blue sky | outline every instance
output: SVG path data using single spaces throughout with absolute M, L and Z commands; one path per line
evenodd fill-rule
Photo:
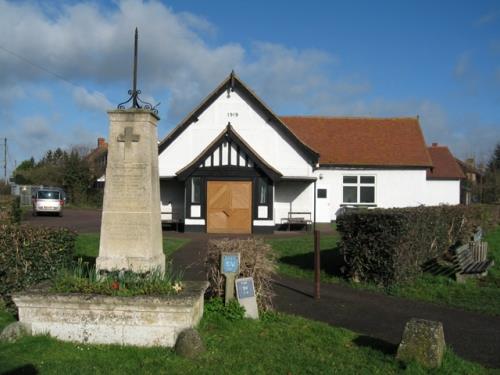
M 159 135 L 160 139 L 233 69 L 277 114 L 308 114 L 362 116 L 419 116 L 428 143 L 435 141 L 448 145 L 457 156 L 485 159 L 500 138 L 500 3 L 496 1 L 353 1 L 345 2 L 307 1 L 196 1 L 192 0 L 152 1 L 128 0 L 105 2 L 0 1 L 0 136 L 9 138 L 9 168 L 31 156 L 37 158 L 49 148 L 82 145 L 94 146 L 97 136 L 107 136 L 107 110 L 126 99 L 130 87 L 133 29 L 138 25 L 140 34 L 139 83 L 144 98 L 156 103 L 161 102 Z

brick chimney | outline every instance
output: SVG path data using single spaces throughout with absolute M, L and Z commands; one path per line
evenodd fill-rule
M 432 147 L 437 147 L 438 145 L 438 143 L 437 142 L 433 142 L 432 145 Z
M 97 146 L 99 149 L 107 146 L 107 144 L 105 140 L 105 138 L 99 137 L 97 140 Z

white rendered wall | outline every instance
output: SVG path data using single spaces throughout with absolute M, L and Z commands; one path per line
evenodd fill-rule
M 442 204 L 455 205 L 460 204 L 460 180 L 427 180 L 427 196 L 426 205 L 438 205 Z
M 287 218 L 289 212 L 311 212 L 311 220 L 314 220 L 314 186 L 312 182 L 283 181 L 285 182 L 280 182 L 275 185 L 274 194 L 274 221 L 276 224 L 280 224 L 282 218 Z
M 425 170 L 395 170 L 397 169 L 383 170 L 353 169 L 346 168 L 330 169 L 322 168 L 315 171 L 314 174 L 318 179 L 317 184 L 319 188 L 328 187 L 328 195 L 327 199 L 317 199 L 317 205 L 322 204 L 329 204 L 329 209 L 323 211 L 318 205 L 317 216 L 317 222 L 329 222 L 336 219 L 336 216 L 343 202 L 343 175 L 358 175 L 375 176 L 375 205 L 381 208 L 404 207 L 423 205 L 427 203 L 427 187 L 426 174 Z
M 271 124 L 267 122 L 267 118 L 259 113 L 256 109 L 235 91 L 231 93 L 229 99 L 225 90 L 218 99 L 198 117 L 198 121 L 191 124 L 159 155 L 159 169 L 160 177 L 170 177 L 190 163 L 224 130 L 229 122 L 240 136 L 269 164 L 286 176 L 312 176 L 312 168 L 309 162 L 303 158 L 302 154 Z

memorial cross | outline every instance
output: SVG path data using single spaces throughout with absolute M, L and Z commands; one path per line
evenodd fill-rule
M 133 134 L 133 127 L 125 127 L 124 132 L 124 134 L 120 134 L 117 139 L 118 142 L 125 142 L 125 143 L 127 147 L 131 145 L 131 142 L 139 142 L 140 137 L 141 136 L 137 134 Z

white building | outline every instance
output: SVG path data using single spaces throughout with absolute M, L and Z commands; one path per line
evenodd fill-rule
M 389 118 L 277 117 L 233 72 L 173 130 L 159 145 L 159 168 L 163 211 L 172 210 L 172 215 L 182 219 L 187 231 L 205 231 L 213 233 L 247 233 L 270 232 L 290 218 L 300 217 L 318 222 L 331 222 L 342 209 L 349 206 L 384 207 L 402 207 L 426 204 L 458 204 L 460 195 L 459 179 L 464 177 L 458 166 L 453 170 L 445 152 L 456 163 L 446 147 L 427 148 L 417 118 Z M 433 162 L 434 148 L 439 148 L 439 165 Z

